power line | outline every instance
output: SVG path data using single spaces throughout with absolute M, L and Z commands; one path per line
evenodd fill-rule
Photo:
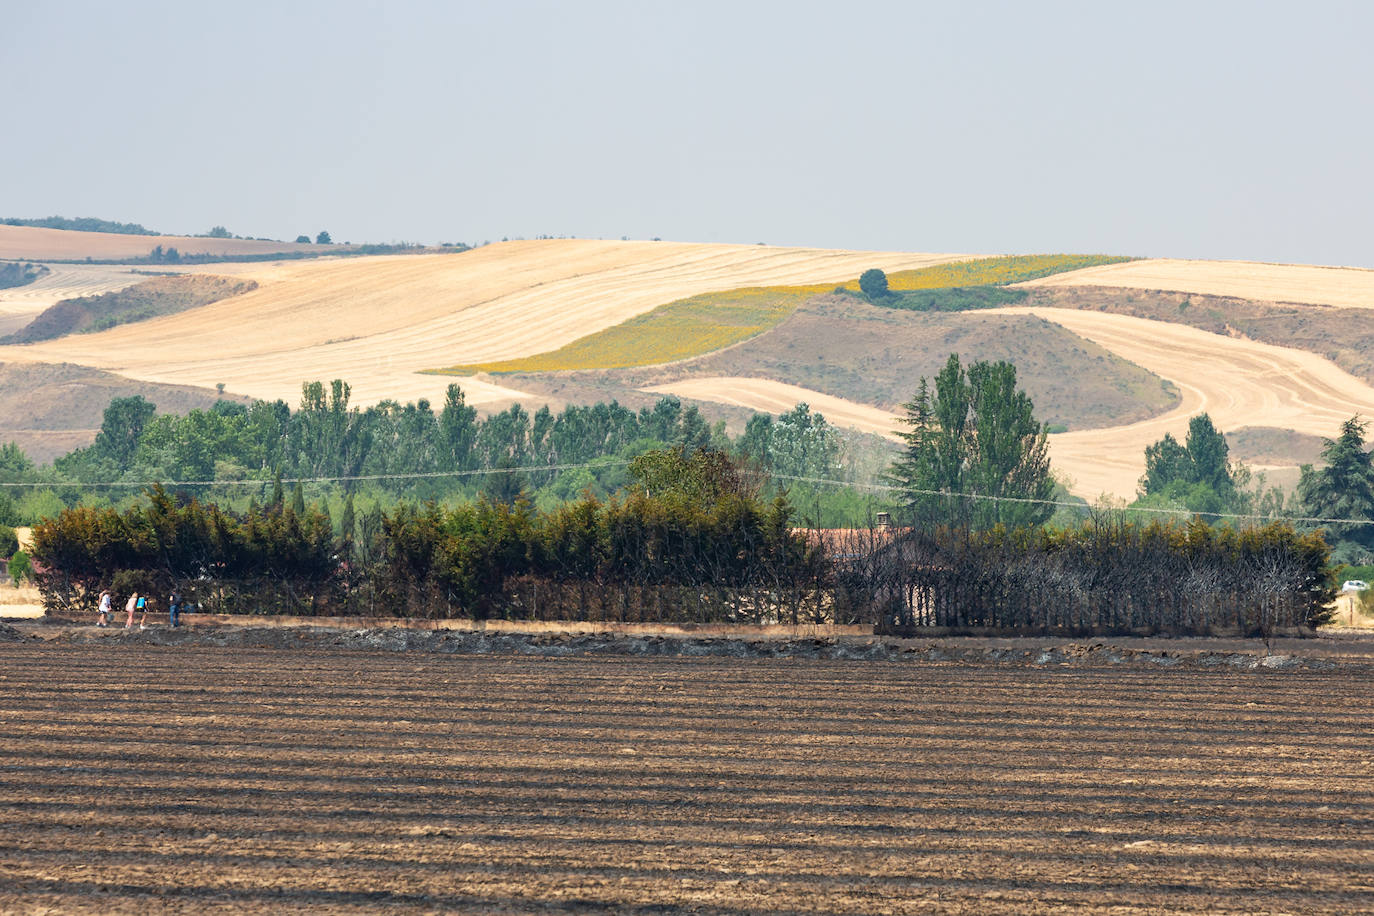
M 849 483 L 819 478 L 772 474 L 772 478 L 822 484 L 834 484 L 878 491 L 897 491 L 909 494 L 963 499 L 975 501 L 1046 505 L 1058 507 L 1074 508 L 1087 511 L 1101 511 L 1103 507 L 1096 507 L 1085 503 L 1056 500 L 952 492 L 941 490 L 914 489 L 882 484 Z M 1285 521 L 1304 524 L 1334 524 L 1367 525 L 1374 524 L 1374 519 L 1353 519 L 1216 512 L 1195 512 L 1188 509 L 1156 507 L 1109 507 L 1107 511 L 1138 512 L 1187 516 L 1204 515 L 1212 517 L 1258 521 Z
M 474 469 L 431 472 L 399 472 L 390 474 L 289 477 L 279 478 L 282 483 L 362 482 L 384 480 L 451 478 L 479 475 L 543 471 L 561 471 L 582 468 L 628 466 L 630 459 L 613 460 L 566 464 Z M 90 489 L 115 488 L 146 488 L 157 486 L 168 488 L 199 486 L 263 486 L 274 483 L 278 478 L 268 479 L 208 480 L 171 480 L 92 482 L 65 481 L 0 482 L 0 487 L 12 488 L 35 487 Z
M 332 483 L 455 478 L 486 475 L 626 466 L 631 463 L 628 458 L 574 463 L 429 472 L 400 472 L 389 474 L 282 477 L 281 483 Z M 998 503 L 1034 504 L 1093 511 L 1104 508 L 1078 502 L 906 488 L 887 484 L 852 482 L 825 478 L 758 472 L 772 479 L 886 492 L 902 492 L 910 494 Z M 46 487 L 91 490 L 121 488 L 149 488 L 263 486 L 276 482 L 271 479 L 89 482 L 0 482 L 2 488 Z M 1303 517 L 1219 512 L 1200 513 L 1185 509 L 1157 507 L 1111 507 L 1109 511 L 1137 512 L 1177 516 L 1205 515 L 1210 517 L 1262 522 L 1283 521 L 1299 524 L 1315 524 L 1374 525 L 1374 519 L 1356 518 Z

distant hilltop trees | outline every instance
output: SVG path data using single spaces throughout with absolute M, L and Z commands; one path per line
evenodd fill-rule
M 71 219 L 60 216 L 52 216 L 38 219 L 8 218 L 0 219 L 0 224 L 77 231 L 140 235 L 157 235 L 162 234 L 135 223 L 125 223 L 88 217 Z

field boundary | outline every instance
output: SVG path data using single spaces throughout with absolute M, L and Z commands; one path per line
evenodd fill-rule
M 1258 639 L 1203 637 L 1123 637 L 1099 638 L 955 636 L 939 638 L 904 638 L 847 632 L 868 628 L 815 628 L 816 633 L 768 634 L 760 627 L 709 628 L 720 632 L 666 632 L 675 628 L 652 626 L 657 632 L 615 632 L 600 624 L 595 631 L 574 632 L 570 627 L 531 629 L 525 621 L 390 621 L 371 627 L 309 624 L 288 626 L 216 624 L 210 615 L 191 615 L 192 624 L 174 630 L 162 624 L 140 631 L 47 621 L 18 621 L 0 625 L 0 642 L 19 640 L 39 648 L 45 645 L 100 645 L 115 649 L 139 646 L 307 651 L 408 652 L 445 655 L 568 657 L 601 656 L 648 657 L 710 657 L 819 660 L 989 666 L 1100 668 L 1104 667 L 1269 670 L 1329 669 L 1337 665 L 1374 666 L 1374 638 L 1339 631 L 1307 639 L 1276 637 L 1267 646 Z

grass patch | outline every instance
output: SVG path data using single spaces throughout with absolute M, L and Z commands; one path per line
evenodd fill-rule
M 997 286 L 977 286 L 934 289 L 921 289 L 888 293 L 887 297 L 873 300 L 873 304 L 884 307 L 917 311 L 937 311 L 952 312 L 991 308 L 1023 302 L 1029 295 L 1028 291 Z
M 858 292 L 858 279 L 837 288 L 827 284 L 746 288 L 706 294 L 672 302 L 616 326 L 582 337 L 556 350 L 528 357 L 429 370 L 434 374 L 469 375 L 477 373 L 545 372 L 590 369 L 620 369 L 664 364 L 701 356 L 750 339 L 779 325 L 810 297 L 834 291 Z M 1003 285 L 1085 267 L 1131 260 L 1125 257 L 1090 255 L 1038 255 L 988 258 L 889 274 L 889 289 L 896 295 L 875 304 L 917 310 L 958 311 L 970 308 L 988 308 L 1024 300 L 1025 292 L 997 289 Z M 940 289 L 940 296 L 907 298 L 904 293 Z
M 613 369 L 655 365 L 683 360 L 721 349 L 756 336 L 783 321 L 806 299 L 831 289 L 826 286 L 748 288 L 699 295 L 665 305 L 613 327 L 582 337 L 556 350 L 523 358 L 475 364 L 464 364 L 433 371 L 438 374 L 470 375 L 475 373 L 542 372 L 582 369 Z
M 1053 254 L 997 257 L 943 264 L 915 270 L 888 273 L 889 290 L 894 292 L 961 287 L 1000 286 L 1037 279 L 1059 273 L 1133 260 L 1123 256 Z M 854 292 L 860 291 L 855 280 L 844 288 Z

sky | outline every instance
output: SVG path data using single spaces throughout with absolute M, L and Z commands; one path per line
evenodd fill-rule
M 480 243 L 510 237 L 652 238 L 864 249 L 972 253 L 1074 252 L 1374 266 L 1374 53 L 1374 3 L 1074 3 L 766 2 L 361 2 L 296 3 L 4 2 L 0 49 L 6 104 L 0 135 L 0 217 L 89 216 L 133 222 L 167 233 L 199 233 L 221 224 L 236 234 L 289 239 L 327 229 L 335 241 Z

